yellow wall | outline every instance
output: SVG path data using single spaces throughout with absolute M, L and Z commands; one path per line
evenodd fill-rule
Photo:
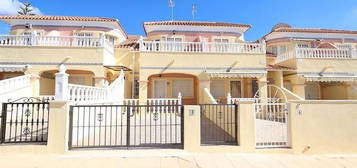
M 291 104 L 290 109 L 291 125 L 292 149 L 298 153 L 357 153 L 357 115 L 356 111 L 357 107 L 357 101 L 297 101 L 292 103 Z

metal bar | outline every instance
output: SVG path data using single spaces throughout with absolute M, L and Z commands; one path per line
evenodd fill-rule
M 72 149 L 72 144 L 73 138 L 72 140 L 73 136 L 73 110 L 74 106 L 70 106 L 69 115 L 69 135 L 68 148 L 71 149 Z
M 127 140 L 126 138 L 127 143 L 127 147 L 129 150 L 130 144 L 130 106 L 127 106 L 127 110 L 126 108 L 127 112 L 127 136 L 126 134 L 127 138 L 126 136 Z

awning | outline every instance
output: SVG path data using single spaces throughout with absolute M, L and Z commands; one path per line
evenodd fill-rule
M 350 76 L 334 75 L 321 75 L 323 76 L 317 75 L 302 75 L 305 79 L 307 81 L 325 82 L 342 82 L 357 81 L 357 76 Z
M 243 78 L 241 77 L 250 78 L 257 78 L 265 76 L 267 73 L 264 71 L 257 71 L 255 72 L 246 71 L 242 72 L 206 72 L 206 73 L 209 77 L 226 78 Z
M 29 65 L 0 65 L 0 72 L 23 72 L 27 70 L 28 67 L 29 69 Z

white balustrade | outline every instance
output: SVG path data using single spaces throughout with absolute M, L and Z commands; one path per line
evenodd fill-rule
M 224 43 L 202 42 L 179 42 L 157 41 L 145 41 L 139 40 L 140 51 L 155 52 L 174 52 L 205 53 L 205 52 L 210 53 L 244 53 L 261 54 L 265 53 L 265 48 L 264 44 L 260 43 Z
M 0 81 L 0 102 L 6 102 L 10 99 L 14 100 L 22 97 L 28 97 L 32 96 L 31 77 L 31 75 L 24 75 L 22 76 L 16 77 L 3 80 Z
M 276 58 L 277 63 L 285 61 L 291 59 L 295 58 L 298 59 L 357 59 L 357 54 L 356 49 L 339 49 L 319 48 L 300 48 L 296 47 L 293 51 L 280 54 L 277 55 L 277 60 Z
M 103 101 L 107 100 L 108 93 L 106 88 L 102 88 L 89 86 L 79 85 L 72 84 L 68 84 L 69 100 L 76 102 L 96 102 Z
M 150 105 L 181 105 L 182 103 L 182 98 L 181 93 L 179 93 L 177 98 L 151 98 L 147 99 L 147 104 Z
M 16 35 L 0 35 L 0 46 L 44 46 L 65 47 L 105 47 L 114 48 L 114 45 L 110 42 L 106 40 L 103 40 L 103 38 L 93 37 L 68 36 L 36 36 Z
M 123 101 L 123 105 L 139 105 L 139 99 L 124 99 Z
M 31 84 L 31 75 L 22 75 L 24 76 L 20 76 L 3 80 L 0 81 L 0 93 L 7 92 L 18 89 L 23 87 L 30 86 Z
M 261 98 L 232 98 L 230 93 L 228 93 L 227 100 L 227 104 L 234 104 L 241 101 L 253 101 L 254 103 L 258 103 L 263 102 Z M 266 101 L 267 99 L 267 103 L 279 103 L 281 99 L 279 98 L 267 98 Z

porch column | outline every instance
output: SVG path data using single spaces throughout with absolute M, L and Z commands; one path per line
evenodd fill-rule
M 259 93 L 259 97 L 262 99 L 267 100 L 268 96 L 267 85 L 266 87 L 267 83 L 268 85 L 267 76 L 263 76 L 259 78 L 258 77 L 257 83 L 258 81 Z
M 39 96 L 40 94 L 40 76 L 37 74 L 32 74 L 31 78 L 30 81 L 31 79 L 32 92 L 32 96 L 35 97 Z
M 297 77 L 293 80 L 292 81 L 293 87 L 292 85 L 293 93 L 294 93 L 299 96 L 303 98 L 305 98 L 305 79 L 301 77 Z
M 104 87 L 104 82 L 106 78 L 105 77 L 97 76 L 92 78 L 94 78 L 94 86 L 97 87 Z
M 146 80 L 140 80 L 139 83 L 139 104 L 146 104 L 146 103 L 148 96 L 148 82 L 150 81 Z
M 199 91 L 198 91 L 199 93 L 198 97 L 199 97 L 198 101 L 200 101 L 197 103 L 211 103 L 211 101 L 207 99 L 208 96 L 206 94 L 204 90 L 206 87 L 209 91 L 210 89 L 210 80 L 207 78 L 203 79 L 199 79 L 199 85 L 198 83 L 199 87 Z

